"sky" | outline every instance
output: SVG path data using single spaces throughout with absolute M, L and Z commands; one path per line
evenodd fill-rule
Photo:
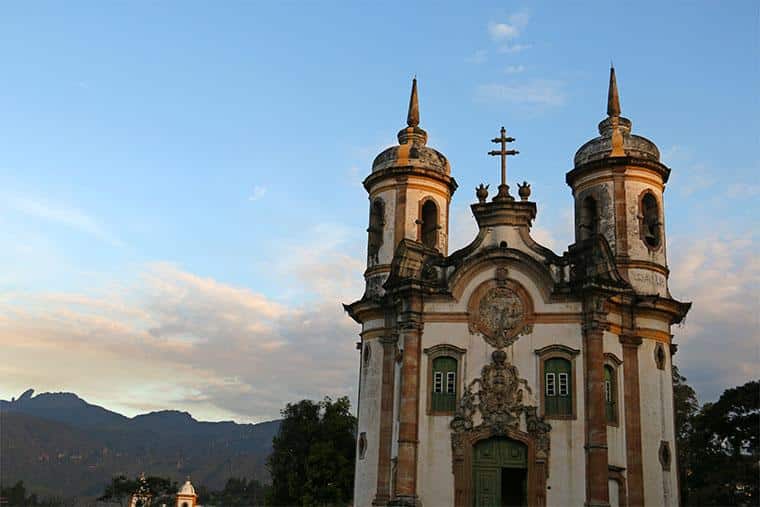
M 623 115 L 632 120 L 634 132 L 655 141 L 672 171 L 665 198 L 671 293 L 694 304 L 685 324 L 674 328 L 678 364 L 702 402 L 715 400 L 724 389 L 757 377 L 760 370 L 758 218 L 760 125 L 758 64 L 760 3 L 740 0 L 729 2 L 429 2 L 25 2 L 3 4 L 0 32 L 0 398 L 9 399 L 27 389 L 75 392 L 89 401 L 129 415 L 170 408 L 190 411 L 198 419 L 252 422 L 275 418 L 285 402 L 356 394 L 358 326 L 344 314 L 341 303 L 357 300 L 363 291 L 368 203 L 362 183 L 376 154 L 393 143 L 405 120 L 412 75 L 419 79 L 421 123 L 432 145 L 447 155 L 459 185 L 451 206 L 451 251 L 470 242 L 476 230 L 469 208 L 477 183 L 498 184 L 498 161 L 485 155 L 504 124 L 521 154 L 510 160 L 509 180 L 530 182 L 539 211 L 532 235 L 560 255 L 572 241 L 572 198 L 564 178 L 577 148 L 597 134 L 596 126 L 605 116 L 609 65 L 615 63 Z

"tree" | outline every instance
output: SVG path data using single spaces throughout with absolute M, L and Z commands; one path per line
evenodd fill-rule
M 152 498 L 154 504 L 160 505 L 163 503 L 170 505 L 174 503 L 175 497 L 177 490 L 177 483 L 166 478 L 151 476 L 146 478 L 140 477 L 132 480 L 123 475 L 112 478 L 111 483 L 106 487 L 102 496 L 97 499 L 101 501 L 116 502 L 123 506 L 127 505 L 132 494 L 139 491 L 149 494 Z
M 672 373 L 677 456 L 682 505 L 690 505 L 688 501 L 688 478 L 695 460 L 694 453 L 695 449 L 693 440 L 695 432 L 694 421 L 700 409 L 696 394 L 692 387 L 686 383 L 686 378 L 681 375 L 677 366 L 673 364 Z
M 683 505 L 721 505 L 730 506 L 757 505 L 760 495 L 760 476 L 758 466 L 760 455 L 758 444 L 760 437 L 760 381 L 751 381 L 739 387 L 725 390 L 717 402 L 705 404 L 700 410 L 694 391 L 685 383 L 685 379 L 674 366 L 673 376 L 674 388 L 674 406 L 676 414 L 676 433 L 680 472 L 681 500 Z
M 305 506 L 346 505 L 351 502 L 354 471 L 356 418 L 350 413 L 350 402 L 346 396 L 333 401 L 327 396 L 322 402 L 303 400 L 294 404 L 288 404 L 281 412 L 283 417 L 278 435 L 273 439 L 273 450 L 266 464 L 273 479 L 268 501 L 272 505 L 300 505 Z
M 211 492 L 195 490 L 199 492 L 198 502 L 202 504 L 216 505 L 228 507 L 255 507 L 265 505 L 265 499 L 268 488 L 255 479 L 249 481 L 244 478 L 230 478 L 227 481 L 223 490 Z

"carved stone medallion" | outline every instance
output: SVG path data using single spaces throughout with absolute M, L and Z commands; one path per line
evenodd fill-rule
M 487 292 L 479 302 L 474 323 L 475 330 L 481 333 L 489 344 L 497 348 L 502 348 L 511 344 L 516 340 L 519 333 L 523 330 L 525 313 L 522 301 L 517 293 L 508 287 L 494 287 Z

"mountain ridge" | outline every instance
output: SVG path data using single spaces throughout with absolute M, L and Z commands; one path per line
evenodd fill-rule
M 7 485 L 23 479 L 29 490 L 43 495 L 90 498 L 98 496 L 113 475 L 135 476 L 144 471 L 147 475 L 165 476 L 179 481 L 190 475 L 196 483 L 220 489 L 229 477 L 255 478 L 265 482 L 270 480 L 264 463 L 271 450 L 271 442 L 279 427 L 279 420 L 254 424 L 229 421 L 215 422 L 197 421 L 189 412 L 177 410 L 160 410 L 129 417 L 88 402 L 74 393 L 67 392 L 34 394 L 31 388 L 12 401 L 0 400 L 0 424 L 3 429 L 0 439 L 0 481 Z

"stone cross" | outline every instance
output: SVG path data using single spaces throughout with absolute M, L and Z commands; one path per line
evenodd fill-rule
M 515 138 L 506 136 L 506 130 L 502 125 L 500 132 L 500 137 L 492 139 L 493 143 L 501 144 L 501 149 L 488 152 L 489 155 L 494 156 L 501 156 L 501 185 L 506 185 L 506 160 L 507 156 L 520 154 L 518 150 L 507 150 L 507 143 L 515 141 Z

